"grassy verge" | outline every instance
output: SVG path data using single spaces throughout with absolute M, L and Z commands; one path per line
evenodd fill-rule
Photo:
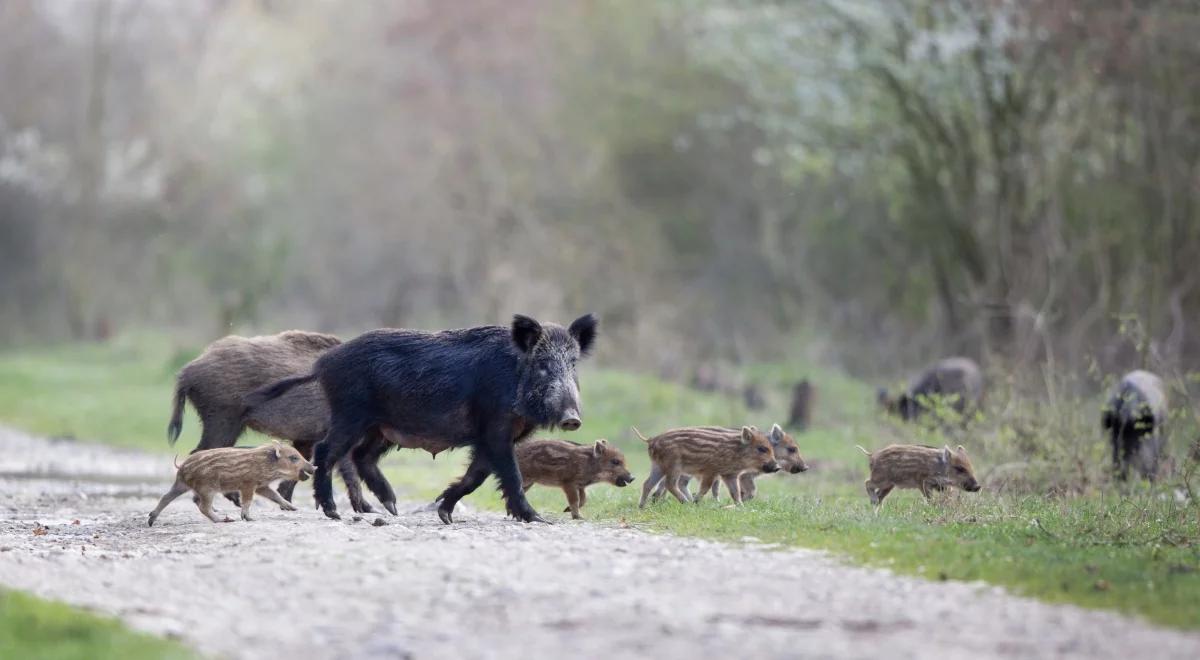
M 127 630 L 116 620 L 92 615 L 59 603 L 45 601 L 19 592 L 0 590 L 0 657 L 5 658 L 72 660 L 95 660 L 112 659 L 129 660 L 195 657 L 191 652 L 173 643 Z
M 648 467 L 644 446 L 629 431 L 631 423 L 647 434 L 683 424 L 768 424 L 784 419 L 786 382 L 804 375 L 820 384 L 814 429 L 796 438 L 813 469 L 807 474 L 762 478 L 759 498 L 737 511 L 709 501 L 695 506 L 666 501 L 641 511 L 636 507 L 641 481 L 624 490 L 602 485 L 591 488 L 584 515 L 596 521 L 621 521 L 655 531 L 734 541 L 750 536 L 766 542 L 831 550 L 861 562 L 935 579 L 981 580 L 1050 601 L 1119 610 L 1171 626 L 1200 629 L 1200 513 L 1195 504 L 1179 503 L 1170 490 L 1139 486 L 1123 496 L 1101 485 L 1072 496 L 1046 496 L 1035 490 L 951 494 L 928 506 L 916 492 L 895 492 L 879 516 L 873 515 L 861 487 L 867 465 L 854 446 L 879 447 L 892 442 L 941 441 L 876 416 L 870 386 L 811 365 L 760 366 L 752 375 L 761 382 L 774 384 L 767 412 L 749 413 L 735 400 L 695 392 L 657 379 L 587 366 L 582 376 L 586 426 L 573 438 L 581 442 L 604 436 L 625 450 L 635 475 L 645 476 Z M 46 435 L 65 435 L 166 452 L 165 435 L 174 370 L 195 351 L 176 351 L 161 340 L 142 341 L 0 354 L 0 420 Z M 465 452 L 455 452 L 431 462 L 424 454 L 406 451 L 387 457 L 387 471 L 398 489 L 413 497 L 432 497 L 461 472 Z M 1002 432 L 963 437 L 962 444 L 987 450 L 973 455 L 986 487 L 991 465 L 1011 460 L 1010 439 Z M 1103 461 L 1103 439 L 1093 430 L 1080 430 L 1081 448 L 1073 449 L 1083 465 Z M 561 493 L 543 488 L 530 490 L 531 501 L 541 512 L 560 512 L 565 503 Z M 500 509 L 501 503 L 493 488 L 484 487 L 466 501 L 473 506 Z M 198 420 L 189 412 L 179 451 L 189 450 L 198 439 Z

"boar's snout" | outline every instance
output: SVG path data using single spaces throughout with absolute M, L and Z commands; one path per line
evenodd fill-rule
M 765 473 L 771 473 L 779 471 L 779 464 L 773 460 L 763 464 L 761 469 Z
M 624 487 L 632 483 L 635 479 L 632 474 L 626 474 L 618 476 L 614 482 L 616 486 L 620 487 Z
M 299 481 L 305 481 L 315 473 L 315 468 L 309 461 L 304 461 L 301 466 L 298 478 Z
M 793 465 L 790 469 L 790 473 L 795 474 L 801 473 L 807 471 L 808 469 L 807 465 Z
M 981 490 L 981 485 L 976 481 L 972 479 L 964 485 L 964 490 L 971 492 L 977 492 Z
M 573 431 L 577 430 L 583 425 L 577 410 L 572 409 L 565 412 L 559 422 L 559 426 L 565 431 Z

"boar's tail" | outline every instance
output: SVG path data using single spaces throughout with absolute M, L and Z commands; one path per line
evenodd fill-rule
M 178 471 L 180 467 L 180 465 L 178 462 L 178 457 L 176 454 L 173 459 L 173 462 L 176 469 Z
M 185 406 L 187 397 L 187 389 L 181 382 L 176 386 L 173 412 L 167 429 L 168 441 L 169 445 L 174 445 L 181 433 Z
M 253 408 L 279 397 L 294 387 L 318 379 L 318 373 L 314 372 L 307 375 L 283 379 L 252 392 L 244 397 L 243 403 L 248 408 Z
M 648 443 L 651 441 L 643 435 L 636 427 L 630 427 L 636 435 L 644 442 Z
M 869 457 L 872 453 L 867 450 L 860 445 L 856 445 L 854 446 L 867 456 Z

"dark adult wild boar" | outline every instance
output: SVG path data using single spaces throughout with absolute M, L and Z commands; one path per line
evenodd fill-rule
M 647 444 L 652 466 L 651 474 L 644 483 L 639 507 L 644 507 L 650 493 L 663 481 L 667 489 L 681 502 L 691 501 L 690 496 L 680 489 L 679 482 L 682 475 L 688 474 L 700 477 L 700 489 L 694 501 L 699 502 L 719 478 L 724 482 L 735 503 L 741 504 L 742 498 L 738 475 L 748 471 L 774 472 L 779 470 L 769 438 L 755 428 L 747 426 L 738 430 L 719 427 L 686 427 L 667 431 L 647 440 L 635 427 L 634 432 Z
M 176 481 L 172 487 L 160 500 L 156 508 L 149 514 L 148 525 L 152 526 L 163 509 L 175 499 L 190 490 L 195 491 L 200 511 L 213 522 L 221 522 L 212 510 L 212 499 L 214 495 L 231 491 L 240 493 L 241 518 L 249 522 L 249 508 L 256 493 L 276 503 L 284 510 L 293 511 L 295 507 L 268 487 L 275 480 L 303 480 L 313 473 L 314 467 L 293 448 L 275 441 L 255 448 L 222 448 L 193 452 L 178 469 Z
M 234 446 L 247 427 L 274 438 L 290 441 L 306 460 L 312 457 L 313 448 L 324 436 L 328 427 L 329 410 L 319 385 L 313 383 L 295 388 L 278 398 L 247 412 L 243 398 L 251 392 L 284 378 L 308 374 L 317 359 L 329 349 L 340 344 L 342 340 L 331 335 L 293 330 L 274 335 L 250 337 L 229 336 L 216 340 L 177 374 L 173 411 L 168 428 L 168 442 L 174 445 L 182 429 L 185 403 L 190 400 L 198 415 L 202 426 L 201 439 L 194 451 Z M 358 512 L 370 512 L 371 508 L 363 499 L 357 476 L 351 462 L 347 460 L 338 466 L 353 506 Z M 296 481 L 289 480 L 278 484 L 279 493 L 290 502 Z
M 455 505 L 493 473 L 498 477 L 509 515 L 523 521 L 543 520 L 525 499 L 513 445 L 539 428 L 577 429 L 582 425 L 576 362 L 593 347 L 598 322 L 590 313 L 575 320 L 568 328 L 539 322 L 527 316 L 516 315 L 510 327 L 490 326 L 435 332 L 387 329 L 368 332 L 329 351 L 317 361 L 312 374 L 283 380 L 253 394 L 247 399 L 252 408 L 278 397 L 294 387 L 319 379 L 330 407 L 330 428 L 324 441 L 317 446 L 314 489 L 317 503 L 329 517 L 338 518 L 332 495 L 329 469 L 358 445 L 364 435 L 385 426 L 398 438 L 455 446 L 470 446 L 473 454 L 465 474 L 440 495 L 439 517 L 449 525 Z M 355 466 L 374 492 L 374 473 L 364 469 L 366 457 L 354 451 Z
M 548 439 L 550 440 L 528 440 L 518 443 L 515 451 L 525 491 L 537 484 L 561 488 L 566 495 L 568 506 L 564 511 L 569 511 L 574 519 L 581 519 L 579 511 L 586 502 L 586 488 L 595 483 L 604 482 L 623 487 L 633 482 L 634 478 L 627 468 L 623 453 L 602 438 L 591 445 L 582 445 L 569 441 Z
M 972 465 L 963 446 L 959 445 L 953 452 L 947 445 L 942 449 L 919 445 L 890 445 L 873 453 L 857 446 L 869 459 L 870 475 L 864 485 L 873 505 L 878 509 L 884 499 L 895 488 L 918 488 L 928 500 L 931 495 L 930 490 L 943 490 L 948 486 L 955 486 L 970 492 L 979 491 L 981 487 L 975 477 Z
M 774 456 L 781 472 L 796 474 L 807 471 L 808 466 L 800 452 L 794 438 L 776 423 L 768 434 Z M 754 499 L 757 489 L 755 480 L 764 473 L 759 470 L 751 470 L 741 473 L 738 478 L 743 501 Z M 666 491 L 665 480 L 660 483 L 653 495 L 653 501 L 660 499 Z M 679 480 L 679 487 L 686 492 L 691 478 L 687 475 L 682 475 Z M 726 431 L 737 434 L 738 430 L 725 427 L 701 427 L 710 429 Z M 714 481 L 711 490 L 713 497 L 718 498 L 719 482 Z M 649 478 L 656 479 L 660 476 L 656 468 L 652 468 Z M 757 430 L 752 425 L 751 430 Z
M 814 388 L 807 379 L 803 379 L 793 387 L 792 396 L 787 427 L 800 431 L 806 431 L 810 424 L 814 393 Z
M 1168 413 L 1168 400 L 1162 380 L 1155 374 L 1137 369 L 1125 375 L 1116 386 L 1102 414 L 1102 427 L 1110 433 L 1113 467 L 1121 481 L 1127 479 L 1129 468 L 1132 463 L 1143 477 L 1153 481 L 1157 475 L 1158 465 L 1164 439 L 1163 429 Z
M 886 389 L 881 389 L 878 396 L 880 404 L 892 414 L 896 414 L 906 421 L 914 420 L 929 410 L 931 399 L 940 399 L 960 414 L 977 409 L 981 402 L 984 390 L 982 373 L 978 365 L 971 358 L 953 357 L 941 360 L 932 365 L 911 381 L 908 388 L 897 397 L 890 395 Z

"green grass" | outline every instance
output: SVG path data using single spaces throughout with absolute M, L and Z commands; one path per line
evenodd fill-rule
M 0 658 L 36 660 L 100 660 L 108 658 L 126 660 L 173 658 L 190 658 L 195 656 L 177 644 L 127 630 L 115 619 L 96 616 L 62 604 L 42 600 L 20 592 L 0 590 Z
M 641 481 L 623 490 L 602 484 L 592 487 L 583 514 L 594 521 L 629 524 L 654 531 L 738 542 L 745 537 L 786 545 L 826 549 L 859 562 L 935 579 L 981 580 L 1044 600 L 1117 610 L 1175 627 L 1200 629 L 1200 511 L 1195 504 L 1178 504 L 1168 490 L 1139 486 L 1123 497 L 1108 487 L 1093 486 L 1083 496 L 1059 497 L 1013 492 L 952 493 L 928 505 L 915 491 L 894 492 L 879 515 L 873 514 L 862 488 L 867 462 L 854 446 L 879 447 L 892 442 L 941 442 L 937 438 L 883 418 L 874 410 L 872 386 L 794 359 L 789 364 L 763 365 L 749 372 L 769 393 L 769 410 L 751 414 L 734 399 L 700 393 L 650 377 L 586 366 L 581 375 L 585 405 L 583 430 L 567 436 L 583 443 L 604 436 L 625 450 L 633 473 L 644 478 L 648 467 L 644 446 L 629 430 L 633 424 L 648 435 L 677 425 L 754 423 L 763 428 L 783 419 L 788 382 L 807 376 L 819 386 L 813 429 L 796 437 L 812 468 L 809 473 L 761 478 L 760 497 L 737 511 L 709 501 L 694 506 L 665 501 L 640 511 L 636 505 Z M 176 351 L 162 341 L 145 341 L 27 351 L 0 355 L 0 419 L 41 434 L 65 435 L 154 450 L 168 450 L 164 437 L 174 371 L 196 351 Z M 431 498 L 461 473 L 465 452 L 451 452 L 431 462 L 422 452 L 402 451 L 386 458 L 387 473 L 404 497 Z M 1001 462 L 1007 435 L 970 433 L 961 441 L 971 449 L 982 447 L 993 453 L 972 453 L 986 485 L 990 463 Z M 539 487 L 529 493 L 538 510 L 558 516 L 566 503 L 560 491 Z M 465 501 L 475 507 L 502 509 L 496 490 L 486 485 Z M 198 439 L 198 421 L 189 413 L 179 451 L 189 450 Z M 1103 460 L 1103 437 L 1083 438 L 1087 462 Z

